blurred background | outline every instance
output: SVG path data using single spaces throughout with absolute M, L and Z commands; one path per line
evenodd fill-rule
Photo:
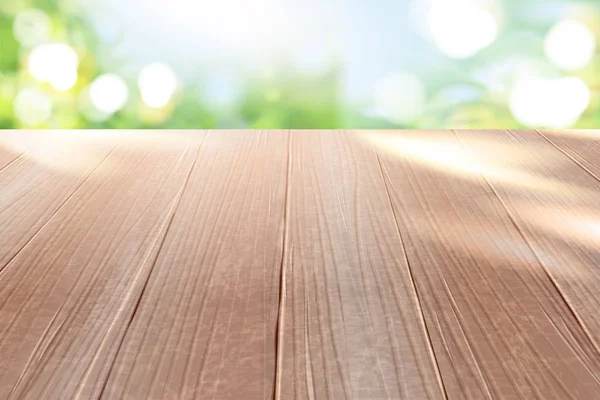
M 600 1 L 551 0 L 347 0 L 9 0 L 0 2 L 0 128 L 461 128 L 600 128 Z

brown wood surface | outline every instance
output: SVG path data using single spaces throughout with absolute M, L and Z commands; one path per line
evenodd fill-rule
M 108 155 L 115 145 L 112 141 L 95 140 L 88 134 L 36 135 L 30 132 L 1 132 L 0 141 L 0 239 L 0 272 L 22 248 L 89 176 Z
M 0 171 L 1 171 L 12 163 L 20 158 L 35 142 L 35 132 L 17 131 L 0 131 Z
M 38 132 L 0 131 L 0 399 L 427 399 L 596 399 L 600 390 L 600 134 L 596 131 L 69 131 Z
M 276 324 L 278 312 L 288 145 L 288 132 L 240 132 L 210 132 L 202 145 L 185 193 L 171 225 L 152 275 L 123 344 L 105 389 L 103 398 L 166 399 L 265 399 L 272 396 L 275 372 Z
M 516 131 L 512 132 L 459 132 L 466 145 L 477 151 L 489 153 L 494 143 L 502 143 L 506 152 L 514 155 L 511 161 L 503 159 L 501 153 L 496 156 L 497 164 L 511 173 L 504 179 L 489 179 L 537 256 L 596 347 L 600 348 L 600 236 L 600 156 L 600 131 L 578 132 L 561 131 L 551 132 Z
M 591 398 L 600 391 L 600 361 L 592 345 L 531 250 L 509 218 L 503 206 L 480 173 L 486 166 L 464 150 L 454 133 L 445 132 L 412 132 L 378 136 L 384 172 L 402 235 L 405 239 L 410 263 L 420 297 L 424 305 L 426 319 L 449 399 L 473 398 L 508 399 L 519 398 L 568 399 Z
M 332 399 L 443 398 L 443 391 L 424 325 L 419 304 L 373 146 L 358 140 L 355 134 L 328 132 L 295 132 L 292 137 L 285 261 L 283 268 L 283 297 L 280 322 L 277 399 L 327 398 Z
M 119 146 L 79 188 L 4 269 L 0 276 L 0 399 L 47 399 L 96 398 L 105 384 L 107 375 L 149 274 L 167 226 L 173 214 L 197 150 L 197 139 L 189 137 L 147 137 L 137 137 L 136 143 Z M 45 193 L 36 193 L 37 197 L 43 197 Z

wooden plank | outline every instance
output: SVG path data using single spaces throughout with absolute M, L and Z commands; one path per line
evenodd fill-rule
M 480 154 L 467 152 L 452 132 L 419 132 L 367 135 L 377 145 L 400 231 L 406 243 L 407 253 L 446 390 L 450 399 L 514 399 L 518 398 L 567 399 L 595 398 L 600 391 L 600 355 L 577 322 L 534 254 L 508 216 L 502 204 L 483 178 L 482 174 L 504 179 L 503 171 L 497 171 L 486 162 L 505 152 L 501 142 L 492 153 Z
M 564 131 L 537 131 L 547 142 L 555 147 L 583 169 L 596 180 L 600 180 L 600 130 L 571 131 L 566 130 Z M 566 163 L 572 168 L 572 164 Z M 544 148 L 548 147 L 545 143 Z
M 35 234 L 88 177 L 108 155 L 114 147 L 114 140 L 100 141 L 97 137 L 87 134 L 78 135 L 70 134 L 37 134 L 29 132 L 2 133 L 0 140 L 0 239 L 0 271 Z
M 501 140 L 507 154 L 511 154 L 511 159 L 496 157 L 497 167 L 505 170 L 506 179 L 491 179 L 491 182 L 556 285 L 598 349 L 600 342 L 600 316 L 598 312 L 600 305 L 600 271 L 598 267 L 600 260 L 600 184 L 598 180 L 600 169 L 598 132 L 588 131 L 578 132 L 570 131 L 543 132 L 543 136 L 533 131 L 500 132 L 458 132 L 468 147 L 488 155 L 492 146 Z
M 0 399 L 44 399 L 97 398 L 102 389 L 118 348 L 152 268 L 155 258 L 197 152 L 198 138 L 173 132 L 141 135 L 131 132 L 123 134 L 118 146 L 113 152 L 0 274 Z M 27 170 L 14 179 L 22 180 L 29 176 Z M 51 175 L 46 177 L 58 182 L 62 176 Z
M 444 397 L 416 295 L 376 156 L 371 145 L 358 141 L 355 135 L 342 132 L 299 131 L 292 134 L 291 163 L 282 304 L 280 322 L 278 370 L 276 399 L 358 398 L 365 399 L 403 398 L 408 399 L 440 399 Z
M 0 130 L 0 172 L 5 168 L 24 154 L 29 148 L 33 146 L 35 136 L 37 136 L 35 131 L 14 131 Z
M 236 131 L 210 134 L 202 146 L 197 163 L 163 246 L 153 273 L 110 375 L 102 397 L 108 399 L 266 399 L 272 396 L 274 375 L 276 322 L 278 309 L 288 142 L 288 132 L 252 132 Z

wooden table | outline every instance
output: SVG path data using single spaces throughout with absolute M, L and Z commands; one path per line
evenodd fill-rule
M 0 136 L 0 399 L 595 399 L 600 392 L 600 132 L 472 131 L 62 131 L 49 132 L 1 131 Z

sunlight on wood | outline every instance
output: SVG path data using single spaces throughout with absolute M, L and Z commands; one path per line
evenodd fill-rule
M 451 143 L 443 138 L 432 139 L 428 138 L 427 131 L 419 131 L 419 135 L 414 135 L 407 131 L 396 133 L 374 133 L 362 134 L 364 139 L 371 142 L 380 150 L 397 156 L 406 157 L 440 171 L 471 179 L 478 179 L 483 174 L 490 180 L 541 191 L 559 193 L 567 191 L 579 191 L 583 190 L 563 181 L 549 178 L 542 175 L 528 173 L 520 169 L 520 165 L 527 162 L 527 152 L 508 151 L 500 141 L 490 141 L 478 143 L 478 147 L 494 151 L 477 151 L 466 148 L 459 143 Z

